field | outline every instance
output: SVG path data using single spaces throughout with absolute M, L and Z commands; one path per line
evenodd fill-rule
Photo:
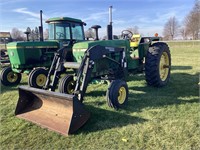
M 200 118 L 199 95 L 199 88 L 198 84 L 199 80 L 200 62 L 200 41 L 196 42 L 172 42 L 168 43 L 171 49 L 172 65 L 171 78 L 169 83 L 166 87 L 160 88 L 147 87 L 144 74 L 134 75 L 130 75 L 128 79 L 129 93 L 129 99 L 127 107 L 125 109 L 116 111 L 107 106 L 105 97 L 107 85 L 103 84 L 91 85 L 88 88 L 84 103 L 87 110 L 91 111 L 91 117 L 84 127 L 81 128 L 75 135 L 71 135 L 67 137 L 58 134 L 49 130 L 41 128 L 36 125 L 26 121 L 19 119 L 14 116 L 14 112 L 18 98 L 17 86 L 13 87 L 9 87 L 1 86 L 0 115 L 0 136 L 0 148 L 2 149 L 155 149 L 175 149 L 182 150 L 193 149 L 195 150 L 200 149 Z M 24 76 L 20 85 L 26 85 L 27 76 Z

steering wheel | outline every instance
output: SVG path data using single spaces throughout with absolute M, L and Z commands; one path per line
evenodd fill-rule
M 64 39 L 65 35 L 64 34 L 60 32 L 56 32 L 56 36 L 57 34 L 59 38 L 57 39 L 61 39 L 62 36 Z
M 131 31 L 127 30 L 123 30 L 121 33 L 121 37 L 124 39 L 129 39 L 130 40 L 132 38 L 133 34 Z

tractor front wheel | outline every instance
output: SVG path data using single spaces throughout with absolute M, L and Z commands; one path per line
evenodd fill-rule
M 122 108 L 127 103 L 128 99 L 128 87 L 126 82 L 121 80 L 116 80 L 112 81 L 108 89 L 106 94 L 108 106 L 111 107 L 116 108 L 114 109 Z
M 20 73 L 16 73 L 12 71 L 11 67 L 6 67 L 2 69 L 0 77 L 1 77 L 1 83 L 6 86 L 11 86 L 16 85 L 20 83 L 22 77 Z
M 67 75 L 63 77 L 59 83 L 58 88 L 58 89 L 60 93 L 71 94 L 74 92 L 75 86 L 76 84 L 74 80 L 72 75 Z
M 145 62 L 145 72 L 146 80 L 148 85 L 156 87 L 160 87 L 164 86 L 168 83 L 170 76 L 171 61 L 171 57 L 169 48 L 167 44 L 162 42 L 158 42 L 160 43 L 155 43 L 152 45 L 147 53 L 146 59 Z
M 28 85 L 31 87 L 37 88 L 41 89 L 45 84 L 47 79 L 48 72 L 49 71 L 44 69 L 44 68 L 37 68 L 33 70 L 32 70 L 29 75 L 28 80 Z

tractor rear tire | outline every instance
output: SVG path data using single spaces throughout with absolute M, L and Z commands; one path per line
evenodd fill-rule
M 59 83 L 58 88 L 58 89 L 60 93 L 71 94 L 74 92 L 75 86 L 76 84 L 74 80 L 72 75 L 67 75 L 63 77 Z
M 0 75 L 1 81 L 1 83 L 5 86 L 11 86 L 16 85 L 20 83 L 21 79 L 22 78 L 21 73 L 16 73 L 12 71 L 11 67 L 6 67 L 4 68 L 3 68 Z
M 150 47 L 146 57 L 145 64 L 145 71 L 146 81 L 148 85 L 156 87 L 161 87 L 166 85 L 169 81 L 170 77 L 171 61 L 171 57 L 169 48 L 167 44 L 162 42 L 157 42 L 159 43 L 155 43 Z
M 29 75 L 28 80 L 28 85 L 31 87 L 37 88 L 41 89 L 45 84 L 47 79 L 48 72 L 49 71 L 43 68 L 37 68 L 33 70 L 32 70 Z
M 126 104 L 128 100 L 128 86 L 126 82 L 121 80 L 115 80 L 113 81 L 112 81 L 108 89 L 106 94 L 108 106 L 113 108 L 116 109 L 123 108 Z

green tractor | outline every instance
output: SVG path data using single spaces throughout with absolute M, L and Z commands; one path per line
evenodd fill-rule
M 56 61 L 52 63 L 45 86 L 41 89 L 25 86 L 19 86 L 19 97 L 15 113 L 17 117 L 25 119 L 64 135 L 72 134 L 85 124 L 91 115 L 84 107 L 83 100 L 89 83 L 94 80 L 106 80 L 109 84 L 106 96 L 108 106 L 117 109 L 122 108 L 127 104 L 128 98 L 128 86 L 126 82 L 126 77 L 131 73 L 140 72 L 144 70 L 146 78 L 147 84 L 151 86 L 158 87 L 165 86 L 168 82 L 170 77 L 171 57 L 169 48 L 167 44 L 159 41 L 159 37 L 141 37 L 138 35 L 134 35 L 129 31 L 126 30 L 122 32 L 123 39 L 117 40 L 112 40 L 112 20 L 107 28 L 108 40 L 98 40 L 98 34 L 96 34 L 96 41 L 87 41 L 76 43 L 72 47 L 73 52 L 74 62 L 67 61 L 60 63 L 59 59 L 63 60 L 60 54 Z M 49 84 L 48 80 L 50 80 L 51 68 L 55 74 L 56 70 L 53 68 L 58 68 L 61 67 L 76 69 L 76 73 L 73 75 L 65 75 L 60 81 L 58 87 L 59 92 L 54 92 L 56 84 Z M 97 25 L 92 27 L 97 31 L 101 27 Z
M 1 83 L 6 86 L 19 84 L 21 80 L 22 73 L 29 74 L 29 78 L 28 83 L 31 87 L 42 88 L 46 81 L 46 77 L 48 73 L 48 70 L 51 65 L 55 52 L 62 48 L 63 48 L 65 57 L 65 61 L 73 61 L 72 51 L 72 47 L 75 42 L 85 41 L 84 31 L 83 27 L 85 23 L 78 19 L 66 17 L 51 18 L 45 22 L 48 23 L 49 39 L 48 41 L 43 41 L 42 16 L 41 14 L 41 26 L 39 27 L 40 31 L 40 41 L 13 42 L 7 44 L 7 48 L 10 61 L 10 67 L 3 68 L 0 75 L 1 79 Z M 42 10 L 41 13 L 42 14 Z

